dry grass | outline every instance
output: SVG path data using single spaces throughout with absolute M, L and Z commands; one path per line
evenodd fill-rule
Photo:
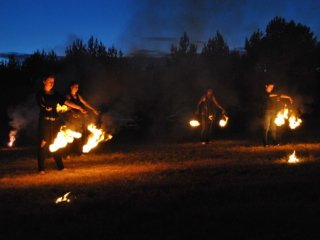
M 44 236 L 54 239 L 90 237 L 94 238 L 127 239 L 137 238 L 144 239 L 176 239 L 182 236 L 207 237 L 226 231 L 227 235 L 234 237 L 244 237 L 248 239 L 273 239 L 277 236 L 290 237 L 303 235 L 305 228 L 296 228 L 291 231 L 282 232 L 275 224 L 283 224 L 282 228 L 286 230 L 293 226 L 297 226 L 308 219 L 314 224 L 315 213 L 320 210 L 317 204 L 320 197 L 319 184 L 320 163 L 319 165 L 320 143 L 288 144 L 283 146 L 266 148 L 242 141 L 218 141 L 205 147 L 197 143 L 171 144 L 106 146 L 84 156 L 63 160 L 67 169 L 63 171 L 57 171 L 53 159 L 47 159 L 46 164 L 47 171 L 45 175 L 39 175 L 36 171 L 35 149 L 30 148 L 4 149 L 0 150 L 0 168 L 1 172 L 0 187 L 0 220 L 4 223 L 3 235 L 14 238 L 24 236 L 35 237 L 34 232 L 38 231 L 39 239 Z M 55 199 L 70 191 L 72 200 L 70 204 L 54 204 Z M 287 159 L 294 149 L 301 162 L 293 165 L 287 163 Z M 252 231 L 245 231 L 247 225 L 257 223 L 263 224 Z M 19 231 L 11 232 L 9 226 L 20 225 Z M 268 227 L 270 231 L 265 233 L 263 226 Z M 314 236 L 315 230 L 305 234 Z M 227 232 L 228 227 L 233 230 Z M 34 227 L 38 224 L 40 228 Z

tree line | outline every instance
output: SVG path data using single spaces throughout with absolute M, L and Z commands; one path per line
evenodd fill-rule
M 178 44 L 172 44 L 169 55 L 154 57 L 140 55 L 125 56 L 122 51 L 112 46 L 108 48 L 100 41 L 94 37 L 89 38 L 87 42 L 78 39 L 66 47 L 64 56 L 60 57 L 54 52 L 37 51 L 20 63 L 14 56 L 10 56 L 7 62 L 0 63 L 1 105 L 1 133 L 10 131 L 8 109 L 24 101 L 39 89 L 42 73 L 54 73 L 57 77 L 57 88 L 63 92 L 70 81 L 79 81 L 83 93 L 90 101 L 104 112 L 109 113 L 114 119 L 127 118 L 135 120 L 143 133 L 147 135 L 167 138 L 182 139 L 188 134 L 185 123 L 192 116 L 197 102 L 208 86 L 212 87 L 218 100 L 226 109 L 230 117 L 229 133 L 245 136 L 258 133 L 262 113 L 264 85 L 267 80 L 275 81 L 278 89 L 294 97 L 296 110 L 307 120 L 304 129 L 314 133 L 320 114 L 320 48 L 320 44 L 315 35 L 308 26 L 276 16 L 268 24 L 264 31 L 258 30 L 245 39 L 245 51 L 231 50 L 221 33 L 217 32 L 199 49 L 195 43 L 191 42 L 187 32 L 183 33 Z

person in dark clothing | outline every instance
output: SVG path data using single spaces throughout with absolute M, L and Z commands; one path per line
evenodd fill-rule
M 216 107 L 218 107 L 222 112 L 222 114 L 226 114 L 224 109 L 218 102 L 213 94 L 213 89 L 209 88 L 206 93 L 206 94 L 201 97 L 198 103 L 196 113 L 197 115 L 201 114 L 201 143 L 203 144 L 207 144 L 209 143 L 211 139 L 211 135 L 212 127 L 214 119 L 216 116 Z
M 60 130 L 60 128 L 63 124 L 59 115 L 56 109 L 57 104 L 63 105 L 64 104 L 72 108 L 79 109 L 79 111 L 86 112 L 82 107 L 71 102 L 67 100 L 61 95 L 57 92 L 53 90 L 55 79 L 54 75 L 45 75 L 42 79 L 43 84 L 42 89 L 37 92 L 36 97 L 36 101 L 40 109 L 39 114 L 39 122 L 38 129 L 39 139 L 37 155 L 38 165 L 38 170 L 41 174 L 45 174 L 45 160 L 46 156 L 49 152 L 49 145 L 53 142 L 57 135 Z M 63 171 L 64 167 L 60 151 L 52 153 L 54 158 L 58 169 Z
M 278 139 L 277 136 L 277 127 L 275 123 L 275 119 L 277 115 L 278 112 L 282 109 L 283 105 L 281 101 L 283 99 L 287 99 L 292 103 L 293 102 L 291 97 L 284 94 L 280 94 L 275 91 L 275 84 L 270 82 L 265 85 L 265 93 L 264 98 L 265 98 L 264 102 L 265 104 L 264 125 L 264 132 L 263 145 L 266 147 L 270 145 L 270 144 L 275 145 L 279 145 Z
M 67 159 L 68 158 L 70 157 L 69 153 L 71 152 L 75 152 L 78 156 L 82 154 L 82 147 L 84 143 L 83 140 L 86 139 L 87 131 L 87 125 L 89 121 L 94 122 L 94 120 L 86 113 L 81 112 L 80 110 L 72 108 L 69 112 L 67 117 L 68 125 L 73 130 L 82 133 L 83 137 L 79 139 L 75 139 L 73 143 L 69 145 L 69 152 L 67 155 Z M 80 84 L 78 82 L 72 81 L 69 85 L 69 91 L 66 96 L 66 99 L 71 102 L 82 107 L 83 109 L 90 110 L 95 116 L 99 116 L 99 112 L 84 99 L 79 93 L 79 88 Z

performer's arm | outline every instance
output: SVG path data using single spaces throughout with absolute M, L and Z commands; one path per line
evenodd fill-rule
M 36 99 L 38 106 L 46 111 L 51 111 L 52 109 L 52 107 L 47 105 L 42 94 L 38 93 L 36 97 Z
M 224 109 L 219 103 L 213 95 L 212 99 L 216 106 L 221 110 L 223 114 L 225 114 L 225 110 Z
M 199 101 L 197 105 L 196 112 L 196 114 L 199 114 L 200 112 L 200 108 L 201 104 L 205 101 L 205 97 L 203 96 L 202 96 Z
M 292 105 L 293 102 L 293 99 L 289 96 L 284 94 L 282 94 L 281 93 L 280 98 L 284 99 L 288 99 Z
M 93 107 L 86 101 L 84 100 L 82 96 L 78 94 L 78 96 L 82 104 L 89 109 L 96 115 L 97 115 L 99 114 L 97 110 Z

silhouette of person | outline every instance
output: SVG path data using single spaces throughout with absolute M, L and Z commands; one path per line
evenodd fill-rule
M 75 139 L 73 143 L 69 145 L 69 152 L 67 155 L 67 159 L 68 158 L 70 157 L 69 153 L 73 152 L 74 152 L 78 155 L 82 155 L 82 146 L 84 142 L 83 142 L 86 137 L 87 131 L 87 125 L 89 121 L 90 117 L 87 113 L 88 112 L 83 113 L 83 112 L 77 109 L 72 108 L 67 115 L 68 115 L 68 125 L 75 131 L 82 133 L 83 137 L 79 139 Z M 83 96 L 80 95 L 79 90 L 80 85 L 77 81 L 73 81 L 69 83 L 69 91 L 66 96 L 66 99 L 71 102 L 81 107 L 86 110 L 90 110 L 95 116 L 99 116 L 99 112 L 91 105 L 85 100 Z M 91 121 L 95 121 L 93 120 L 91 119 Z
M 49 152 L 49 145 L 53 142 L 57 135 L 60 130 L 62 123 L 61 119 L 56 109 L 58 102 L 61 106 L 64 104 L 72 108 L 78 109 L 80 112 L 86 112 L 82 107 L 71 102 L 67 100 L 61 95 L 57 91 L 53 90 L 55 82 L 55 76 L 47 74 L 42 77 L 42 88 L 37 92 L 36 97 L 36 101 L 40 109 L 39 114 L 38 127 L 39 141 L 37 151 L 38 169 L 39 173 L 44 174 L 45 172 L 45 159 Z M 56 163 L 58 169 L 63 171 L 64 167 L 60 151 L 58 150 L 52 154 Z
M 210 88 L 208 88 L 206 94 L 201 97 L 197 105 L 196 115 L 197 113 L 197 115 L 201 114 L 201 143 L 203 144 L 207 144 L 211 141 L 211 137 L 212 127 L 214 119 L 216 116 L 216 107 L 218 107 L 222 112 L 222 114 L 225 114 L 225 111 L 223 107 L 218 102 L 213 94 L 213 90 Z
M 263 145 L 266 147 L 270 145 L 270 144 L 275 145 L 279 145 L 277 134 L 277 127 L 275 123 L 275 121 L 277 114 L 282 108 L 281 98 L 282 99 L 288 99 L 291 103 L 293 102 L 291 97 L 287 95 L 283 94 L 280 94 L 275 91 L 275 84 L 272 82 L 268 82 L 265 86 L 264 105 L 265 103 L 264 112 L 264 132 Z

